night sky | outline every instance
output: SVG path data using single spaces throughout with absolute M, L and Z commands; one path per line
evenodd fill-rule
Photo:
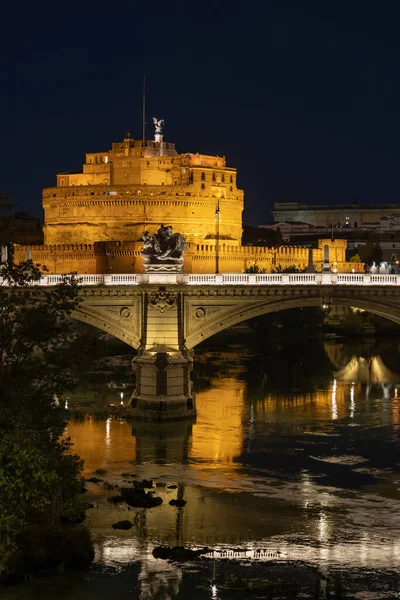
M 165 119 L 164 140 L 176 142 L 178 151 L 226 155 L 228 164 L 237 168 L 239 186 L 245 190 L 245 223 L 269 222 L 272 205 L 279 200 L 319 203 L 375 203 L 400 202 L 400 69 L 399 2 L 278 0 L 258 2 L 102 2 L 25 1 L 2 4 L 0 121 L 1 129 L 0 191 L 8 191 L 18 208 L 41 216 L 41 188 L 54 185 L 56 173 L 81 169 L 85 152 L 104 151 L 130 131 L 135 138 L 141 137 L 141 115 L 142 75 L 146 72 L 147 81 L 149 137 L 153 136 L 152 116 Z

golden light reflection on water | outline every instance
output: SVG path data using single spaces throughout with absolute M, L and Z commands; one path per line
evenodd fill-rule
M 83 423 L 79 423 L 71 421 L 68 425 L 65 434 L 66 436 L 70 436 L 74 444 L 73 450 L 85 460 L 85 475 L 96 469 L 103 468 L 107 469 L 111 465 L 136 460 L 136 439 L 132 435 L 131 427 L 127 423 L 111 419 L 104 422 L 92 420 L 87 420 Z
M 215 468 L 219 466 L 235 466 L 234 459 L 241 455 L 244 437 L 243 424 L 243 419 L 245 408 L 246 391 L 244 382 L 233 378 L 225 378 L 221 380 L 215 380 L 215 384 L 211 390 L 199 394 L 197 401 L 198 414 L 197 421 L 193 428 L 193 433 L 190 454 L 189 458 L 194 461 L 194 468 Z

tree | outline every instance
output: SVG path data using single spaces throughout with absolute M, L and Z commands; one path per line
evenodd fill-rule
M 382 256 L 383 256 L 381 247 L 379 243 L 369 241 L 362 245 L 360 244 L 357 249 L 357 252 L 361 259 L 361 261 L 367 265 L 371 266 L 374 261 L 378 265 L 382 260 Z
M 82 462 L 70 452 L 71 441 L 60 439 L 66 427 L 66 411 L 60 406 L 55 406 L 55 399 L 73 386 L 73 360 L 68 363 L 68 349 L 72 348 L 76 335 L 70 326 L 69 315 L 80 304 L 76 275 L 64 276 L 60 284 L 52 288 L 41 288 L 35 285 L 41 277 L 40 267 L 29 260 L 15 266 L 11 255 L 7 264 L 2 265 L 0 275 L 6 285 L 0 287 L 0 581 L 20 574 L 31 568 L 47 568 L 47 561 L 42 558 L 39 567 L 32 559 L 31 550 L 39 545 L 38 539 L 44 542 L 48 531 L 61 535 L 62 523 L 79 520 L 84 517 L 84 504 L 82 500 L 83 483 L 81 478 Z M 52 565 L 56 558 L 45 544 L 45 554 Z M 59 558 L 68 565 L 68 556 Z M 30 544 L 33 535 L 35 542 Z
M 14 236 L 15 230 L 15 217 L 11 212 L 15 207 L 10 203 L 9 199 L 9 195 L 3 192 L 0 192 L 0 247 L 9 244 L 12 240 Z
M 250 274 L 257 274 L 266 273 L 266 269 L 264 268 L 260 268 L 256 260 L 254 262 L 246 267 L 244 271 L 245 273 Z
M 306 272 L 306 267 L 302 269 L 299 268 L 294 265 L 291 265 L 287 267 L 283 267 L 280 265 L 278 265 L 270 272 L 275 273 L 301 273 Z

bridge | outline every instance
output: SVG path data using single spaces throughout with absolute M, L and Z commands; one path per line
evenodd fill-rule
M 136 370 L 136 388 L 131 399 L 132 414 L 137 417 L 158 420 L 191 417 L 195 414 L 195 399 L 190 378 L 193 362 L 193 350 L 200 342 L 229 327 L 252 318 L 276 311 L 307 306 L 353 306 L 387 318 L 400 324 L 400 275 L 344 273 L 320 273 L 268 274 L 187 274 L 165 273 L 129 274 L 97 274 L 80 276 L 80 295 L 82 302 L 72 316 L 117 337 L 139 351 L 133 363 Z M 62 275 L 46 275 L 39 281 L 40 286 L 53 286 L 61 280 Z

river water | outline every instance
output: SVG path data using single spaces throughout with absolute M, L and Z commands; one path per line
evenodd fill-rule
M 69 599 L 75 600 L 113 597 L 134 599 L 219 598 L 217 589 L 196 583 L 195 568 L 192 574 L 177 564 L 153 558 L 152 551 L 156 545 L 210 546 L 215 560 L 210 561 L 210 580 L 221 559 L 246 559 L 250 562 L 301 560 L 325 573 L 341 572 L 350 586 L 353 577 L 355 598 L 396 598 L 400 588 L 400 341 L 354 343 L 339 341 L 280 344 L 266 352 L 250 347 L 247 342 L 230 344 L 229 348 L 205 346 L 196 351 L 197 420 L 193 423 L 179 422 L 164 424 L 134 423 L 112 419 L 69 424 L 67 434 L 74 440 L 74 449 L 85 461 L 84 477 L 90 477 L 97 468 L 106 470 L 102 478 L 109 484 L 120 484 L 128 478 L 153 480 L 157 495 L 163 499 L 162 506 L 146 510 L 111 504 L 106 499 L 115 493 L 98 484 L 88 483 L 87 500 L 96 506 L 87 513 L 95 543 L 97 557 L 91 571 L 10 588 L 0 598 Z M 134 519 L 134 527 L 128 531 L 114 531 L 110 525 L 124 519 Z M 182 496 L 188 502 L 184 508 L 169 506 L 169 500 Z

